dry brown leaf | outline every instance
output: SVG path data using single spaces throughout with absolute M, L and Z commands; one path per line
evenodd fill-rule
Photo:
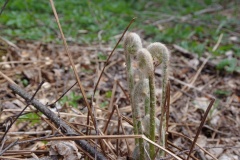
M 77 160 L 81 158 L 82 156 L 78 151 L 78 150 L 75 143 L 72 141 L 52 141 L 47 145 L 50 145 L 49 154 L 52 155 L 59 155 L 63 156 L 63 160 Z

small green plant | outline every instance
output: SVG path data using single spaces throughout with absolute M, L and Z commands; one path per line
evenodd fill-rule
M 100 107 L 102 108 L 106 108 L 108 106 L 109 102 L 107 101 L 103 101 L 105 102 L 100 103 Z
M 167 125 L 166 118 L 166 95 L 168 79 L 168 68 L 170 55 L 168 50 L 164 44 L 157 42 L 150 44 L 146 49 L 142 47 L 141 41 L 139 36 L 135 33 L 128 33 L 124 40 L 124 47 L 127 67 L 127 74 L 131 105 L 132 107 L 132 112 L 134 128 L 134 134 L 146 134 L 151 141 L 155 142 L 156 133 L 160 134 L 159 135 L 159 143 L 164 147 L 166 147 L 166 129 Z M 155 112 L 156 100 L 155 89 L 155 85 L 154 64 L 153 57 L 158 61 L 158 65 L 162 63 L 163 76 L 162 81 L 162 90 L 161 113 L 162 111 L 161 121 L 155 117 Z M 132 156 L 136 159 L 145 159 L 145 152 L 146 148 L 143 139 L 135 140 L 136 147 Z M 152 160 L 155 159 L 155 155 L 156 151 L 153 144 L 149 144 L 148 151 L 149 155 Z M 132 66 L 132 62 L 133 56 L 137 57 L 138 66 L 138 70 Z M 137 72 L 139 76 L 139 80 L 135 83 L 135 73 Z M 144 106 L 145 111 L 143 115 L 141 110 L 141 106 Z M 163 155 L 162 151 L 160 155 Z
M 22 83 L 24 87 L 28 86 L 29 84 L 29 83 L 28 79 L 25 78 L 21 80 Z
M 220 97 L 228 96 L 232 93 L 230 91 L 224 90 L 216 90 L 215 89 L 214 94 Z
M 60 101 L 60 102 L 61 105 L 65 105 L 66 103 L 71 106 L 77 108 L 78 106 L 78 101 L 83 97 L 80 95 L 76 95 L 76 93 L 75 92 L 71 92 L 68 96 L 64 96 Z
M 240 52 L 238 44 L 229 41 L 232 36 L 231 32 L 237 32 L 234 26 L 238 26 L 239 22 L 237 17 L 238 5 L 233 5 L 235 2 L 224 4 L 235 10 L 228 18 L 223 14 L 217 12 L 209 14 L 194 15 L 194 13 L 212 6 L 216 4 L 221 4 L 222 0 L 211 1 L 213 0 L 201 2 L 188 0 L 180 1 L 175 5 L 173 10 L 172 4 L 176 1 L 170 0 L 165 2 L 153 1 L 149 7 L 145 7 L 144 0 L 137 3 L 133 1 L 118 1 L 111 4 L 109 0 L 103 1 L 82 1 L 68 0 L 68 3 L 61 1 L 55 1 L 58 13 L 62 15 L 61 19 L 64 32 L 68 36 L 67 40 L 79 43 L 88 43 L 101 40 L 103 42 L 108 41 L 129 23 L 129 17 L 138 17 L 138 20 L 133 24 L 135 29 L 138 30 L 140 25 L 143 30 L 146 37 L 149 37 L 153 40 L 159 40 L 165 43 L 173 43 L 182 47 L 192 53 L 197 53 L 200 57 L 205 52 L 213 53 L 211 47 L 217 40 L 220 33 L 225 35 L 219 47 L 213 54 L 217 56 L 225 54 L 229 50 L 233 50 L 233 59 L 237 62 Z M 23 4 L 21 0 L 14 0 L 9 3 L 8 7 L 6 7 L 0 19 L 0 23 L 3 24 L 1 35 L 9 39 L 16 39 L 12 37 L 17 37 L 24 39 L 38 40 L 48 42 L 50 41 L 59 42 L 55 32 L 52 28 L 56 28 L 56 23 L 47 17 L 52 16 L 52 11 L 46 1 L 30 0 Z M 158 16 L 158 12 L 167 13 L 170 15 L 177 15 L 172 21 L 157 25 L 151 23 L 141 26 L 140 24 L 147 19 L 152 23 L 161 19 L 168 19 L 167 15 Z M 238 63 L 234 68 L 225 62 L 224 57 L 222 62 L 218 64 L 217 69 L 222 70 L 224 69 L 231 73 L 236 71 L 240 73 L 240 67 Z M 188 20 L 182 22 L 181 18 L 186 16 L 190 16 Z M 100 53 L 99 59 L 103 61 L 106 57 Z M 100 40 L 96 34 L 102 32 Z M 199 22 L 197 23 L 192 23 L 192 20 Z M 145 9 L 144 13 L 139 11 Z M 212 19 L 216 20 L 213 23 Z M 0 51 L 0 53 L 6 51 Z
M 35 113 L 28 113 L 26 114 L 25 114 L 21 116 L 20 116 L 18 121 L 21 122 L 28 120 L 29 120 L 31 125 L 32 125 L 36 124 L 40 122 L 40 120 L 39 116 Z M 41 114 L 40 112 L 39 114 Z
M 98 55 L 99 60 L 105 61 L 106 59 L 107 61 L 107 55 L 102 54 L 104 53 L 99 52 Z
M 112 91 L 107 91 L 105 94 L 106 98 L 111 98 L 112 95 Z
M 217 65 L 217 69 L 220 70 L 224 69 L 229 72 L 231 73 L 235 71 L 236 71 L 240 72 L 240 66 L 237 66 L 237 60 L 236 58 L 233 58 L 229 59 L 225 59 L 220 61 Z

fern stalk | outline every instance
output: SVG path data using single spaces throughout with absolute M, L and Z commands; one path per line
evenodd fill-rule
M 132 93 L 134 88 L 134 75 L 132 65 L 132 58 L 142 46 L 141 40 L 138 34 L 130 32 L 128 33 L 127 33 L 124 39 L 124 50 L 126 59 L 127 73 L 127 78 L 129 90 L 130 96 L 130 102 L 132 109 L 133 113 L 135 112 L 132 101 L 133 101 L 132 97 Z M 137 124 L 136 119 L 133 114 L 133 120 L 134 134 L 138 134 L 137 128 Z M 135 143 L 137 143 L 138 139 L 135 139 Z
M 134 111 L 135 109 L 134 115 L 136 119 L 137 123 L 138 134 L 143 134 L 142 123 L 142 118 L 140 106 L 142 100 L 145 100 L 145 97 L 148 97 L 149 92 L 148 79 L 144 78 L 145 79 L 140 79 L 134 87 L 133 94 L 133 103 Z M 139 145 L 140 159 L 144 160 L 144 146 L 143 139 L 139 139 Z
M 162 73 L 163 71 L 162 80 L 162 91 L 161 110 L 161 117 L 159 131 L 159 144 L 166 148 L 166 128 L 167 130 L 166 111 L 167 109 L 165 108 L 166 102 L 166 95 L 168 79 L 168 72 L 169 60 L 170 54 L 167 48 L 164 44 L 157 42 L 150 44 L 147 48 L 148 50 L 152 55 L 155 59 L 156 57 L 160 64 L 161 62 L 162 64 Z M 160 155 L 165 155 L 165 154 L 160 152 Z
M 155 82 L 154 71 L 153 60 L 151 55 L 147 49 L 140 49 L 138 52 L 138 61 L 139 67 L 142 72 L 149 80 L 150 99 L 150 124 L 149 139 L 151 139 L 154 143 L 155 141 L 155 107 L 156 103 L 155 92 Z M 155 148 L 153 144 L 150 144 L 149 149 L 150 158 L 153 159 L 154 159 L 155 152 Z

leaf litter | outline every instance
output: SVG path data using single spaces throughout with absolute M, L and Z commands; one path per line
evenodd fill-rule
M 171 98 L 170 110 L 169 143 L 173 143 L 182 150 L 172 149 L 176 152 L 187 150 L 191 147 L 190 141 L 183 137 L 175 134 L 175 132 L 183 134 L 193 140 L 204 113 L 212 97 L 216 97 L 216 102 L 210 111 L 205 124 L 198 139 L 197 143 L 219 159 L 223 159 L 227 157 L 231 159 L 238 159 L 240 154 L 239 150 L 240 144 L 240 88 L 239 73 L 234 73 L 230 74 L 224 71 L 217 71 L 216 68 L 206 63 L 199 74 L 196 77 L 195 83 L 191 83 L 202 63 L 199 59 L 193 56 L 188 56 L 173 46 L 169 46 L 171 50 L 170 68 Z M 1 71 L 30 93 L 34 93 L 38 85 L 43 80 L 47 81 L 35 97 L 45 103 L 51 104 L 76 82 L 73 71 L 70 65 L 67 55 L 65 54 L 63 46 L 51 43 L 30 42 L 21 40 L 16 42 L 15 48 L 11 48 L 6 54 L 1 57 L 0 67 Z M 133 134 L 131 124 L 123 118 L 131 119 L 131 110 L 128 97 L 125 67 L 124 53 L 122 48 L 117 48 L 103 74 L 95 96 L 92 102 L 97 120 L 97 126 L 102 132 L 106 124 L 112 107 L 117 106 L 119 110 L 120 118 L 116 113 L 112 116 L 105 133 L 106 135 Z M 113 46 L 106 44 L 95 44 L 90 46 L 86 45 L 73 44 L 68 47 L 73 57 L 74 63 L 86 93 L 89 102 L 93 93 L 94 87 L 106 60 L 111 52 Z M 51 135 L 55 131 L 47 122 L 43 120 L 44 116 L 40 116 L 34 117 L 25 117 L 24 121 L 17 121 L 10 130 L 5 142 L 3 148 L 19 138 L 23 140 L 49 135 L 49 132 L 44 133 L 41 131 L 52 131 Z M 75 108 L 67 102 L 57 109 L 56 114 L 57 114 L 84 134 L 97 134 L 92 128 L 92 124 L 87 122 L 88 111 L 83 99 L 77 99 Z M 24 106 L 24 100 L 14 95 L 7 87 L 7 81 L 2 77 L 0 77 L 1 116 L 0 123 L 1 136 L 3 134 L 9 122 L 9 118 L 19 113 Z M 113 159 L 130 156 L 134 146 L 134 139 L 119 140 L 110 139 L 108 148 L 105 152 L 109 159 Z M 33 153 L 39 158 L 45 155 L 49 155 L 49 147 L 44 141 L 40 145 L 36 146 L 37 142 L 22 145 L 18 144 L 6 152 L 1 156 L 14 156 L 18 158 L 22 158 L 22 154 L 12 152 L 16 149 L 23 152 L 23 158 L 30 158 L 34 156 L 29 152 L 25 151 L 35 147 Z M 161 68 L 156 66 L 155 71 L 157 91 L 157 109 L 159 112 L 161 95 Z M 211 157 L 197 148 L 194 152 L 194 156 L 200 159 L 204 155 L 207 159 Z M 79 88 L 75 86 L 64 96 L 74 96 L 70 94 L 75 92 L 75 95 L 81 95 Z M 37 111 L 31 107 L 24 112 L 30 114 Z M 113 96 L 113 87 L 115 82 L 117 85 Z M 41 120 L 38 123 L 31 123 L 35 119 Z M 121 122 L 124 132 L 119 126 L 119 118 Z M 85 153 L 80 152 L 82 156 Z M 162 113 L 158 112 L 158 116 Z

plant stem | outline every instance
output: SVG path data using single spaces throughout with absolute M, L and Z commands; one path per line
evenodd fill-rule
M 129 90 L 130 98 L 130 104 L 132 108 L 132 112 L 134 113 L 135 112 L 135 108 L 133 106 L 133 97 L 132 93 L 134 88 L 134 76 L 131 59 L 132 59 L 132 56 L 136 54 L 139 49 L 143 47 L 142 46 L 141 40 L 138 34 L 130 32 L 128 33 L 127 33 L 124 39 L 124 50 L 126 59 L 127 71 L 127 78 Z M 134 134 L 138 134 L 137 127 L 137 122 L 135 116 L 134 118 L 134 114 L 132 114 L 133 120 Z M 137 144 L 138 140 L 139 139 L 135 139 L 135 144 Z
M 145 153 L 144 148 L 144 142 L 142 138 L 140 138 L 139 141 L 139 146 L 140 158 L 138 159 L 142 160 L 146 159 L 144 158 L 145 156 L 144 151 Z M 141 121 L 142 120 L 138 121 L 138 125 L 139 131 L 138 129 L 139 134 L 143 134 L 142 128 L 142 124 Z
M 155 84 L 154 69 L 152 56 L 147 49 L 140 49 L 138 52 L 138 65 L 143 75 L 149 79 L 149 83 L 150 99 L 150 122 L 149 137 L 154 143 L 155 141 L 155 107 L 156 103 L 155 92 Z M 155 148 L 153 144 L 150 144 L 149 146 L 149 150 L 150 158 L 153 160 L 154 158 L 155 152 Z
M 162 137 L 160 138 L 159 139 L 159 144 L 165 148 L 166 148 L 167 138 L 166 140 L 167 128 L 167 113 L 166 111 L 168 110 L 166 105 L 166 94 L 168 79 L 168 61 L 163 61 L 163 69 L 162 86 L 162 93 L 161 110 L 161 115 L 160 126 L 159 137 Z M 165 152 L 161 150 L 160 153 L 161 156 L 165 156 Z
M 169 52 L 167 48 L 164 44 L 157 42 L 150 44 L 147 48 L 154 58 L 157 58 L 158 61 L 163 63 L 162 69 L 163 73 L 162 78 L 162 92 L 161 111 L 161 115 L 159 131 L 159 144 L 165 148 L 166 148 L 166 131 L 167 125 L 166 116 L 166 111 L 167 109 L 165 108 L 166 104 L 166 94 L 168 79 L 168 72 L 169 60 L 170 56 Z M 161 151 L 160 150 L 160 155 L 165 155 L 165 152 Z
M 72 128 L 63 120 L 58 116 L 52 112 L 49 108 L 41 103 L 36 99 L 32 99 L 32 96 L 27 93 L 27 92 L 16 85 L 17 84 L 10 83 L 9 86 L 10 89 L 23 98 L 27 101 L 31 102 L 32 105 L 39 111 L 43 113 L 46 117 L 50 119 L 50 121 L 54 123 L 58 129 L 59 128 L 61 131 L 61 132 L 67 135 L 78 135 L 78 133 Z M 92 157 L 96 157 L 97 160 L 105 160 L 107 159 L 103 154 L 99 152 L 93 147 L 85 140 L 75 140 L 76 143 L 81 147 L 84 152 L 89 153 Z
M 150 99 L 149 95 L 146 95 L 144 103 L 145 109 L 145 115 L 149 114 L 150 100 Z
M 135 108 L 133 104 L 133 95 L 132 95 L 133 93 L 132 92 L 134 88 L 134 84 L 133 71 L 131 61 L 131 57 L 128 53 L 126 56 L 127 62 L 127 77 L 129 89 L 130 95 L 130 103 L 132 108 L 132 112 L 135 113 L 135 111 L 136 113 Z M 133 113 L 132 117 L 133 115 L 133 126 L 134 134 L 138 135 L 136 134 L 138 134 L 136 117 L 135 117 Z M 135 139 L 135 143 L 137 143 L 138 139 Z
M 144 78 L 142 78 L 142 79 L 138 81 L 136 85 L 134 87 L 132 98 L 133 100 L 134 116 L 136 120 L 137 124 L 137 130 L 138 134 L 143 134 L 142 123 L 142 117 L 140 105 L 143 100 L 145 100 L 145 97 L 148 97 L 149 91 L 149 86 L 148 79 Z M 144 160 L 144 146 L 143 139 L 140 139 L 138 140 L 139 144 L 139 149 L 140 159 Z
M 155 81 L 154 74 L 153 76 L 149 76 L 149 80 L 150 94 L 150 126 L 149 139 L 153 141 L 154 143 L 155 141 L 155 107 L 156 103 L 155 92 Z M 149 151 L 151 159 L 154 159 L 155 152 L 155 148 L 153 144 L 150 144 L 149 149 Z

